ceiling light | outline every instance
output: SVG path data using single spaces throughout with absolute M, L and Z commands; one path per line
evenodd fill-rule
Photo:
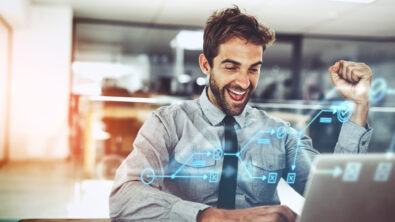
M 193 31 L 181 30 L 174 39 L 171 40 L 170 45 L 171 47 L 176 48 L 180 48 L 190 50 L 202 50 L 203 46 L 203 31 Z

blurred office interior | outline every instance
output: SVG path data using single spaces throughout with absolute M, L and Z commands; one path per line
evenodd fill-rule
M 202 50 L 202 31 L 205 21 L 213 11 L 236 4 L 276 31 L 277 41 L 265 51 L 259 84 L 250 104 L 290 122 L 297 128 L 304 128 L 320 110 L 339 104 L 341 98 L 333 89 L 327 69 L 340 59 L 364 62 L 372 68 L 375 81 L 372 90 L 369 124 L 375 129 L 368 152 L 392 152 L 395 145 L 395 34 L 395 2 L 391 0 L 274 0 L 147 0 L 0 0 L 0 219 L 31 218 L 108 218 L 108 197 L 115 171 L 124 158 L 133 150 L 132 143 L 145 119 L 158 107 L 197 98 L 207 83 L 207 78 L 199 68 L 198 57 Z M 334 114 L 332 124 L 312 122 L 306 133 L 312 137 L 315 148 L 324 153 L 333 152 L 341 124 Z

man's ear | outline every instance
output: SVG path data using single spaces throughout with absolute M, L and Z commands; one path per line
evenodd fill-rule
M 208 61 L 203 53 L 201 55 L 200 53 L 199 60 L 200 67 L 202 71 L 202 72 L 206 74 L 207 75 L 209 75 L 210 74 L 211 68 L 208 62 Z

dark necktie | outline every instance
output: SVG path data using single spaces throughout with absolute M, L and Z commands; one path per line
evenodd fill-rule
M 233 155 L 224 155 L 223 163 L 223 167 L 221 177 L 219 184 L 218 197 L 218 202 L 217 207 L 224 209 L 235 209 L 235 201 L 237 181 L 238 161 L 237 156 Z M 234 126 L 235 120 L 232 116 L 227 115 L 224 120 L 225 126 L 225 149 L 224 153 L 238 153 L 238 142 L 237 137 Z

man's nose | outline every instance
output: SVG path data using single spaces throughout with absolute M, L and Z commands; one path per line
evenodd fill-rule
M 249 77 L 247 72 L 240 72 L 237 76 L 236 83 L 241 87 L 244 89 L 247 89 L 248 88 L 250 84 Z

